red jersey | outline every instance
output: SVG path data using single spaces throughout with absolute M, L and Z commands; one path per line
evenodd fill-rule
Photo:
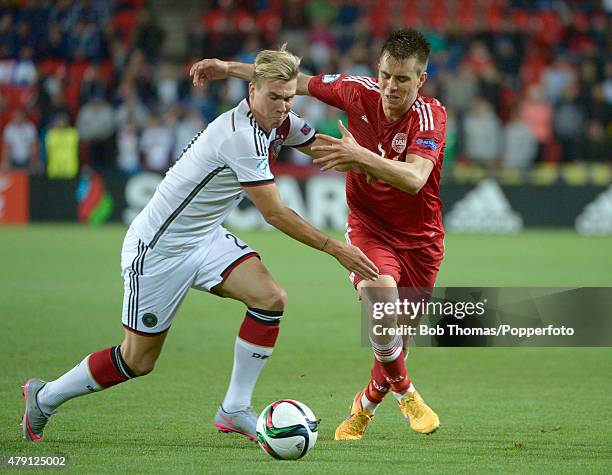
M 447 117 L 445 109 L 437 99 L 419 96 L 411 107 L 404 115 L 392 122 L 388 121 L 384 114 L 377 80 L 368 77 L 333 74 L 314 76 L 308 84 L 309 93 L 323 102 L 345 111 L 348 116 L 348 128 L 359 144 L 385 159 L 405 161 L 407 154 L 415 154 L 433 162 L 434 167 L 425 185 L 416 195 L 411 195 L 380 180 L 373 185 L 368 184 L 364 174 L 348 171 L 346 181 L 346 193 L 349 210 L 349 227 L 362 226 L 397 249 L 423 247 L 444 236 L 439 185 L 444 152 Z

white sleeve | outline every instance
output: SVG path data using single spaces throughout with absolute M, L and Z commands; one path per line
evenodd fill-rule
M 289 112 L 290 124 L 290 128 L 288 134 L 283 143 L 284 146 L 298 147 L 307 145 L 314 140 L 314 137 L 316 132 L 305 119 L 293 112 Z
M 219 150 L 219 156 L 232 170 L 236 175 L 241 185 L 246 186 L 263 185 L 274 181 L 274 177 L 270 169 L 269 162 L 267 144 L 267 139 L 259 132 L 254 129 L 246 129 L 235 133 L 222 144 Z

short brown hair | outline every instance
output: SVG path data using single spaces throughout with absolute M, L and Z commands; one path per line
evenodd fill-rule
M 297 78 L 299 71 L 300 59 L 286 49 L 286 44 L 283 44 L 280 50 L 262 50 L 256 57 L 254 65 L 254 73 L 252 81 L 255 85 L 259 87 L 263 79 L 279 79 L 287 81 Z
M 380 56 L 381 58 L 386 54 L 397 60 L 405 60 L 413 56 L 415 56 L 419 64 L 423 66 L 424 71 L 427 66 L 428 60 L 431 50 L 431 46 L 423 34 L 416 30 L 408 28 L 393 31 L 382 45 Z

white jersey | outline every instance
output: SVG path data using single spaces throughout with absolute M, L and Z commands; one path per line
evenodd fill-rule
M 270 169 L 270 162 L 276 158 L 281 145 L 302 146 L 313 141 L 315 132 L 306 121 L 294 113 L 290 113 L 281 126 L 267 134 L 257 125 L 247 101 L 243 100 L 238 106 L 221 115 L 195 136 L 183 151 L 176 164 L 169 170 L 150 201 L 132 223 L 132 227 L 136 234 L 148 247 L 171 253 L 175 253 L 186 247 L 194 246 L 206 238 L 207 234 L 223 222 L 244 196 L 243 186 L 254 186 L 272 183 L 275 179 Z

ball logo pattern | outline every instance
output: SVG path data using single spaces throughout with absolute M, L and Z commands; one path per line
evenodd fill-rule
M 284 399 L 275 402 L 266 407 L 259 417 L 257 425 L 257 435 L 259 444 L 264 451 L 274 458 L 281 460 L 292 460 L 302 458 L 314 445 L 317 439 L 318 431 L 318 423 L 315 416 L 309 408 L 299 401 Z

